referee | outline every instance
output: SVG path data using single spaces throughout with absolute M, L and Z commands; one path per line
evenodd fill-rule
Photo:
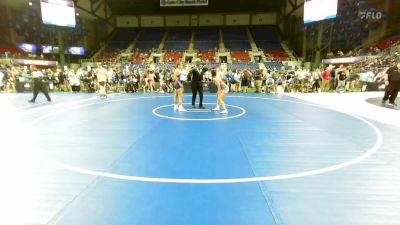
M 35 67 L 32 67 L 32 71 L 33 87 L 33 98 L 28 102 L 33 103 L 34 103 L 36 99 L 39 92 L 40 90 L 46 97 L 48 102 L 51 102 L 51 99 L 48 93 L 48 89 L 47 86 L 44 81 L 44 74 L 39 70 Z
M 396 99 L 399 91 L 400 91 L 400 62 L 398 62 L 397 65 L 389 68 L 386 73 L 387 75 L 387 85 L 385 89 L 385 93 L 384 97 L 382 101 L 382 104 L 386 104 L 387 100 L 389 100 L 389 105 L 394 106 L 398 106 L 395 102 Z
M 203 77 L 204 73 L 208 70 L 206 67 L 201 68 L 201 63 L 200 59 L 196 59 L 195 63 L 195 67 L 190 71 L 191 82 L 192 96 L 192 107 L 195 108 L 195 104 L 197 95 L 197 93 L 199 93 L 200 99 L 199 108 L 201 109 L 205 109 L 205 107 L 203 105 Z

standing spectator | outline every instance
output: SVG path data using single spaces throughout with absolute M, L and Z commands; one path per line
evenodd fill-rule
M 106 98 L 107 96 L 107 92 L 106 88 L 108 81 L 108 71 L 100 64 L 99 63 L 97 70 L 96 69 L 97 84 L 99 88 L 99 93 L 101 98 Z
M 311 87 L 311 79 L 310 75 L 306 75 L 303 79 L 302 84 L 302 92 L 304 93 L 308 93 L 310 91 Z
M 277 93 L 276 90 L 275 80 L 273 79 L 272 75 L 268 75 L 266 82 L 265 93 L 270 93 L 272 89 L 272 92 L 276 94 Z
M 294 71 L 289 71 L 289 73 L 288 71 L 284 77 L 284 81 L 283 86 L 284 92 L 290 93 L 292 91 L 293 83 L 293 79 L 295 74 Z
M 337 74 L 337 70 L 333 64 L 331 67 L 330 65 L 331 79 L 330 77 L 329 89 L 332 90 L 336 90 L 338 84 L 337 80 L 339 79 L 336 78 Z M 338 68 L 343 68 L 343 65 L 342 65 Z
M 135 69 L 133 73 L 132 80 L 133 84 L 133 88 L 134 92 L 137 92 L 139 90 L 140 74 L 139 70 L 137 69 Z
M 7 69 L 7 76 L 6 80 L 7 90 L 10 91 L 14 91 L 16 90 L 15 87 L 16 72 L 15 67 L 14 67 Z
M 52 70 L 51 69 L 47 69 L 45 72 L 45 74 L 47 78 L 49 86 L 50 91 L 51 90 L 54 90 L 55 88 L 56 78 Z
M 237 70 L 233 70 L 232 72 L 231 83 L 231 91 L 234 92 L 238 92 L 239 82 L 240 82 L 240 78 L 237 72 Z
M 337 85 L 336 90 L 339 94 L 339 92 L 344 92 L 345 90 L 347 77 L 347 73 L 348 71 L 343 66 L 339 66 L 341 67 L 337 70 L 336 81 L 337 79 Z
M 395 102 L 397 96 L 400 89 L 400 62 L 398 62 L 397 65 L 389 68 L 386 73 L 387 74 L 387 78 L 384 99 L 383 97 L 382 104 L 386 104 L 387 100 L 389 100 L 389 104 L 392 106 L 398 106 Z
M 158 90 L 161 84 L 161 75 L 159 70 L 156 70 L 154 74 L 154 89 L 157 90 Z
M 302 92 L 302 81 L 299 77 L 298 75 L 295 75 L 292 80 L 293 86 L 292 90 L 295 94 L 296 93 Z
M 68 72 L 66 71 L 61 71 L 61 69 L 57 69 L 59 84 L 61 92 L 62 91 L 67 91 L 67 92 L 71 91 L 70 88 L 70 87 L 67 77 Z
M 329 89 L 330 80 L 331 76 L 331 72 L 329 67 L 325 67 L 327 68 L 322 72 L 321 77 L 322 75 L 322 91 L 328 91 Z
M 4 91 L 4 81 L 5 75 L 1 69 L 0 71 L 0 91 Z
M 109 88 L 110 90 L 114 90 L 114 86 L 116 78 L 115 76 L 116 76 L 114 71 L 110 66 L 107 71 L 107 77 Z
M 359 85 L 359 75 L 353 72 L 355 71 L 352 70 L 348 70 L 349 75 L 348 76 L 348 81 L 346 83 L 346 90 L 349 91 L 355 91 L 356 87 L 360 86 Z
M 322 81 L 322 78 L 321 73 L 319 68 L 317 68 L 312 74 L 312 91 L 319 92 L 321 91 L 320 86 L 320 81 Z
M 76 92 L 75 93 L 79 92 L 80 82 L 80 80 L 74 70 L 71 68 L 70 70 L 69 68 L 68 74 L 68 78 L 71 88 L 72 92 Z
M 261 91 L 262 93 L 266 93 L 266 82 L 268 75 L 269 77 L 269 72 L 265 69 L 263 69 L 262 72 L 262 84 Z
M 147 83 L 147 87 L 149 88 L 149 92 L 152 92 L 150 93 L 154 92 L 154 86 L 155 80 L 156 74 L 155 76 L 154 69 L 153 71 L 152 69 L 148 71 L 146 83 Z
M 283 94 L 285 89 L 284 86 L 284 82 L 285 76 L 282 75 L 281 77 L 280 75 L 276 81 L 276 93 L 279 94 Z
M 259 70 L 257 70 L 254 75 L 255 85 L 256 89 L 256 93 L 260 93 L 261 92 L 262 80 L 262 72 Z
M 250 78 L 252 74 L 251 71 L 249 71 L 246 67 L 243 71 L 241 79 L 241 83 L 242 93 L 247 93 L 248 91 L 248 87 L 250 83 Z

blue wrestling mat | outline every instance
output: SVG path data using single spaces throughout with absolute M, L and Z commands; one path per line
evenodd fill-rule
M 391 150 L 399 146 L 398 142 L 384 142 L 384 136 L 397 129 L 369 121 L 365 119 L 285 96 L 269 95 L 228 95 L 225 100 L 230 114 L 222 114 L 210 110 L 215 106 L 216 96 L 205 95 L 206 110 L 192 109 L 190 104 L 186 104 L 187 112 L 173 111 L 172 95 L 112 95 L 104 100 L 92 95 L 78 95 L 72 99 L 68 96 L 55 95 L 55 103 L 16 108 L 21 112 L 33 111 L 20 116 L 26 138 L 24 142 L 15 144 L 32 153 L 32 158 L 47 169 L 41 172 L 41 182 L 36 183 L 36 196 L 42 207 L 40 211 L 47 210 L 45 214 L 34 218 L 43 224 L 72 225 L 285 225 L 303 225 L 396 224 L 400 218 L 398 185 L 386 186 L 392 182 L 400 182 L 399 177 L 393 180 L 391 175 L 400 167 L 387 167 L 394 154 Z M 384 218 L 375 216 L 384 211 L 388 215 Z M 186 95 L 185 102 L 190 103 L 191 97 Z

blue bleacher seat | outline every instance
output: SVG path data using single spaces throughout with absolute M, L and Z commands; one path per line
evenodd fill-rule
M 264 50 L 283 50 L 282 46 L 281 46 L 279 38 L 277 34 L 276 29 L 274 26 L 256 26 L 251 28 L 251 31 L 258 48 Z
M 218 49 L 219 47 L 219 32 L 217 28 L 197 28 L 195 32 L 195 48 L 201 51 L 208 51 L 211 49 Z
M 224 35 L 224 40 L 225 48 L 228 49 L 232 51 L 240 51 L 249 50 L 252 48 L 251 47 L 245 27 L 228 27 L 223 29 Z
M 135 48 L 140 50 L 143 51 L 147 51 L 158 48 L 159 45 L 164 34 L 165 30 L 164 28 L 144 28 L 142 33 L 137 43 L 136 44 Z
M 170 28 L 168 38 L 165 44 L 164 49 L 164 50 L 181 51 L 185 51 L 188 47 L 190 41 L 191 35 L 191 29 L 189 28 Z
M 138 32 L 138 29 L 134 28 L 119 28 L 115 36 L 110 42 L 106 49 L 105 48 L 105 52 L 114 52 L 118 50 L 123 50 L 127 48 L 134 39 L 136 36 Z

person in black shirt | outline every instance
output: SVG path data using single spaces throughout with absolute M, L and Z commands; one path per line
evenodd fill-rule
M 256 93 L 260 93 L 261 92 L 262 80 L 262 76 L 263 76 L 261 71 L 260 70 L 256 70 L 255 74 L 254 75 L 255 85 L 256 89 Z
M 34 103 L 36 99 L 39 92 L 39 91 L 43 93 L 47 99 L 48 102 L 51 102 L 51 99 L 48 93 L 48 89 L 46 84 L 44 81 L 44 76 L 43 72 L 32 66 L 31 68 L 32 72 L 33 86 L 33 98 L 28 102 L 33 103 Z
M 347 69 L 342 66 L 337 70 L 336 71 L 336 83 L 337 85 L 336 90 L 339 94 L 339 92 L 343 92 L 345 91 L 347 76 Z
M 397 66 L 391 67 L 387 70 L 386 75 L 387 73 L 387 85 L 385 89 L 385 94 L 382 101 L 382 104 L 386 104 L 387 100 L 389 100 L 389 104 L 392 106 L 397 106 L 395 102 L 397 96 L 400 89 L 400 61 L 399 63 L 398 61 Z
M 192 100 L 192 107 L 195 108 L 195 104 L 197 95 L 197 93 L 199 93 L 200 99 L 199 107 L 200 109 L 204 109 L 203 102 L 203 77 L 204 73 L 209 69 L 205 67 L 201 67 L 201 62 L 198 58 L 197 60 L 196 58 L 195 65 L 191 70 L 189 74 L 189 77 L 191 77 Z

